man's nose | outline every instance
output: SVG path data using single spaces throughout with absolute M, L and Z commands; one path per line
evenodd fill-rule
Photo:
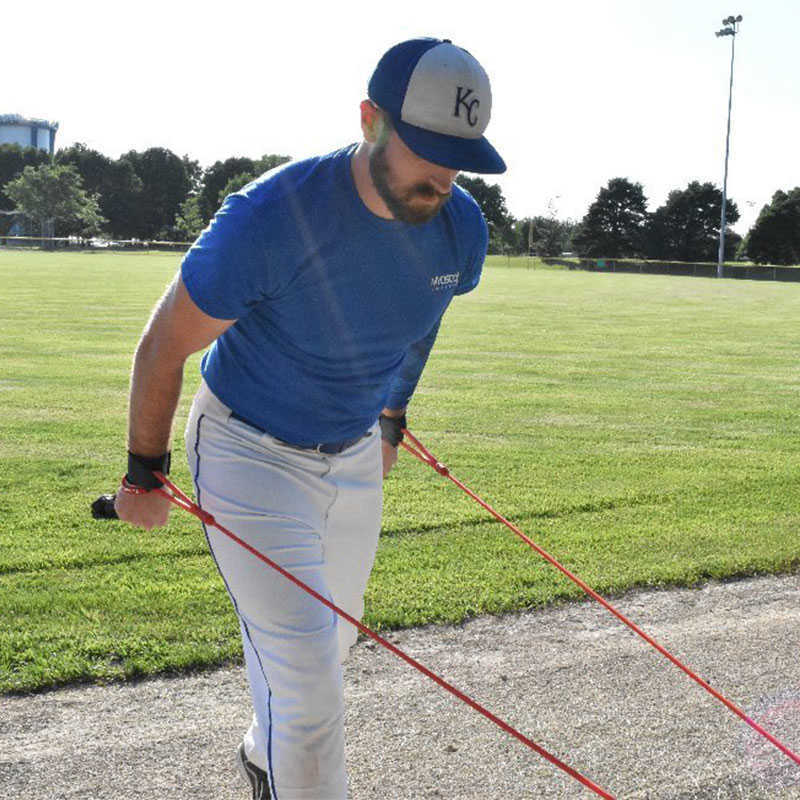
M 447 194 L 451 192 L 453 182 L 458 174 L 458 170 L 452 170 L 443 168 L 435 172 L 431 177 L 431 182 L 436 191 L 442 194 Z

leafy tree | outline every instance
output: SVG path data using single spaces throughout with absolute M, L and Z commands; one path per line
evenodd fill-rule
M 190 159 L 186 153 L 182 158 L 184 166 L 190 185 L 189 194 L 197 194 L 201 188 L 204 171 L 200 165 L 199 161 Z
M 18 177 L 27 165 L 34 167 L 51 162 L 49 154 L 37 148 L 28 147 L 23 148 L 17 144 L 0 144 L 0 233 L 6 232 L 11 223 L 12 216 L 1 212 L 12 212 L 14 205 L 10 198 L 3 194 L 3 188 L 12 180 Z
M 131 224 L 138 218 L 143 200 L 144 187 L 143 183 L 128 160 L 121 158 L 112 162 L 111 167 L 100 193 L 100 201 L 101 209 L 108 220 L 107 229 L 113 236 L 120 238 L 129 238 L 136 235 Z
M 291 157 L 286 155 L 266 154 L 254 162 L 253 176 L 257 177 L 266 172 L 291 161 Z
M 199 203 L 201 213 L 206 223 L 214 215 L 226 194 L 222 194 L 231 179 L 244 174 L 256 177 L 265 172 L 291 160 L 289 156 L 267 154 L 256 160 L 245 157 L 232 157 L 224 161 L 218 161 L 208 168 L 203 176 L 202 187 L 199 193 L 200 198 Z
M 778 190 L 773 196 L 770 204 L 764 206 L 748 234 L 743 248 L 750 259 L 757 263 L 768 263 L 786 265 L 800 264 L 800 187 L 796 187 L 788 192 Z
M 125 238 L 134 234 L 131 228 L 131 221 L 137 217 L 142 199 L 143 183 L 136 174 L 130 161 L 123 159 L 115 161 L 81 143 L 77 143 L 71 147 L 58 151 L 56 158 L 57 163 L 73 165 L 82 178 L 84 187 L 88 192 L 97 194 L 101 212 L 108 222 L 104 227 L 107 232 L 116 237 Z
M 198 195 L 190 195 L 181 205 L 178 215 L 176 217 L 174 228 L 178 239 L 185 241 L 192 241 L 197 238 L 204 228 L 206 224 L 200 212 Z
M 199 195 L 199 208 L 204 221 L 209 221 L 219 207 L 220 194 L 228 183 L 231 178 L 244 173 L 253 174 L 254 170 L 254 161 L 246 157 L 233 157 L 223 161 L 217 161 L 205 171 Z
M 716 261 L 718 254 L 722 195 L 721 190 L 712 184 L 693 181 L 683 190 L 675 190 L 669 193 L 666 202 L 653 213 L 647 228 L 647 254 L 653 258 L 682 261 Z M 726 258 L 733 258 L 741 237 L 726 229 Z M 728 222 L 734 223 L 740 218 L 735 202 L 726 200 L 726 217 Z
M 99 193 L 106 183 L 106 177 L 113 163 L 111 159 L 83 143 L 76 143 L 68 148 L 59 150 L 55 156 L 55 164 L 71 164 L 81 176 L 84 188 L 89 192 Z
M 511 248 L 515 254 L 526 254 L 530 251 L 534 250 L 531 234 L 533 220 L 528 217 L 513 221 L 512 230 L 512 243 Z
M 231 177 L 223 189 L 219 193 L 217 206 L 220 206 L 228 195 L 238 191 L 253 180 L 255 176 L 250 173 L 245 172 L 235 176 Z
M 745 260 L 742 254 L 743 237 L 734 231 L 727 228 L 726 224 L 726 230 L 724 246 L 724 261 Z M 715 251 L 714 260 L 718 259 L 718 243 Z
M 634 183 L 626 178 L 614 178 L 609 181 L 608 186 L 602 189 L 582 220 L 573 238 L 573 245 L 580 256 L 591 257 L 624 258 L 638 256 L 643 252 L 644 240 L 644 227 L 647 220 L 647 202 L 641 183 Z
M 537 254 L 543 256 L 559 256 L 566 248 L 566 232 L 563 225 L 557 220 L 553 218 L 543 218 L 539 217 L 533 226 L 533 246 Z
M 468 191 L 479 205 L 489 227 L 490 239 L 488 251 L 494 253 L 503 252 L 508 249 L 513 249 L 515 237 L 513 228 L 514 218 L 508 211 L 505 199 L 499 185 L 486 183 L 482 178 L 459 175 L 455 182 Z
M 143 152 L 131 151 L 123 155 L 120 160 L 128 162 L 142 183 L 142 187 L 139 202 L 130 212 L 130 232 L 137 238 L 150 239 L 174 235 L 173 225 L 182 204 L 188 196 L 191 184 L 191 180 L 185 161 L 166 148 L 151 148 Z
M 514 232 L 514 250 L 518 253 L 527 253 L 531 251 L 538 256 L 557 256 L 569 248 L 570 240 L 576 225 L 570 221 L 559 220 L 554 217 L 537 216 L 516 221 L 513 226 Z
M 59 224 L 61 232 L 69 234 L 90 234 L 98 231 L 104 220 L 100 213 L 96 197 L 87 193 L 82 186 L 81 177 L 73 166 L 43 164 L 37 167 L 26 166 L 21 175 L 6 185 L 5 193 L 14 203 L 17 211 L 41 226 L 42 235 L 51 235 L 55 225 Z

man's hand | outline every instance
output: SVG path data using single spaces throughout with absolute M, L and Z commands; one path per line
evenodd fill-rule
M 167 498 L 157 492 L 151 491 L 140 494 L 131 494 L 121 488 L 117 491 L 114 506 L 119 519 L 146 530 L 164 526 L 168 519 L 171 503 Z
M 398 447 L 391 445 L 387 440 L 382 440 L 382 451 L 383 473 L 383 478 L 385 479 L 398 460 Z

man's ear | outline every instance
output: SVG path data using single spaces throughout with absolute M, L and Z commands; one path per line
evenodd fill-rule
M 370 143 L 375 143 L 379 138 L 382 128 L 382 122 L 381 113 L 377 106 L 370 100 L 363 100 L 360 105 L 361 115 L 361 124 L 364 140 Z

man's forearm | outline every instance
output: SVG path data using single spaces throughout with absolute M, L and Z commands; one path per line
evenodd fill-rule
M 135 355 L 132 375 L 129 408 L 128 448 L 131 452 L 148 457 L 156 457 L 170 449 L 172 424 L 180 395 L 182 384 L 184 361 L 164 352 L 165 348 L 159 347 L 154 337 L 145 335 L 138 347 Z
M 167 289 L 157 305 L 141 339 L 133 361 L 129 407 L 128 449 L 140 459 L 129 459 L 129 472 L 134 465 L 134 480 L 125 479 L 115 498 L 114 506 L 119 518 L 147 530 L 164 525 L 168 518 L 170 503 L 166 497 L 154 491 L 129 491 L 131 486 L 147 489 L 150 482 L 150 459 L 158 459 L 170 449 L 172 423 L 181 392 L 184 364 L 189 355 L 207 346 L 236 321 L 212 318 L 194 304 L 179 273 Z M 147 481 L 139 481 L 141 474 L 137 465 L 147 471 Z
M 441 317 L 426 336 L 413 344 L 408 348 L 404 360 L 396 374 L 390 387 L 386 401 L 387 405 L 383 413 L 390 412 L 387 416 L 401 416 L 404 412 L 420 378 L 437 335 L 441 321 Z

